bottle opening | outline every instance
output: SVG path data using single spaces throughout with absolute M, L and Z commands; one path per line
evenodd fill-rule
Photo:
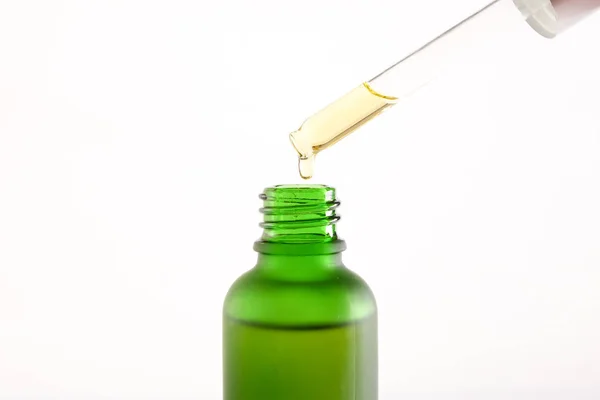
M 335 225 L 340 218 L 335 212 L 340 203 L 336 197 L 335 188 L 323 185 L 303 184 L 296 185 L 280 185 L 266 188 L 260 196 L 264 203 L 260 210 L 264 215 L 264 220 L 260 225 L 264 230 L 262 238 L 262 242 L 285 243 L 325 243 L 337 240 Z

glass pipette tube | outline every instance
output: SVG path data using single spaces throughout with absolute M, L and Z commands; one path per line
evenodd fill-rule
M 360 85 L 306 120 L 301 127 L 290 135 L 290 139 L 299 156 L 299 174 L 305 179 L 311 178 L 313 174 L 316 154 L 339 141 L 399 101 L 409 96 L 428 83 L 455 59 L 459 59 L 462 52 L 475 49 L 500 33 L 510 31 L 514 25 L 527 21 L 532 28 L 544 37 L 552 38 L 594 11 L 600 8 L 600 0 L 495 0 L 486 6 L 368 81 Z

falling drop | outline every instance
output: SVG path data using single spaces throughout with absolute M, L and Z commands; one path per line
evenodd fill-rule
M 299 172 L 301 177 L 306 180 L 311 179 L 314 173 L 315 159 L 315 155 L 311 155 L 307 157 L 299 157 Z

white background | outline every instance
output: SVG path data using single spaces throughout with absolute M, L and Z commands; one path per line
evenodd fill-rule
M 221 395 L 220 323 L 222 299 L 233 280 L 256 261 L 251 243 L 260 236 L 257 194 L 267 185 L 298 182 L 295 155 L 286 137 L 307 116 L 481 6 L 486 1 L 404 0 L 44 1 L 0 1 L 0 399 L 219 399 Z M 488 46 L 418 94 L 320 156 L 315 182 L 337 186 L 342 203 L 339 231 L 349 244 L 344 261 L 371 284 L 381 309 L 380 399 L 600 399 L 600 61 L 600 15 L 554 41 L 539 39 L 524 23 L 522 31 L 507 32 L 501 45 Z

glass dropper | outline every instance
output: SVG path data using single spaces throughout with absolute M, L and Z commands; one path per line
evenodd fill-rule
M 475 47 L 473 42 L 484 42 L 499 33 L 509 31 L 513 26 L 525 20 L 536 32 L 547 38 L 553 38 L 584 18 L 600 8 L 600 0 L 494 0 L 482 9 L 465 19 L 373 78 L 359 86 L 307 119 L 299 129 L 290 135 L 290 139 L 299 156 L 299 174 L 305 179 L 312 178 L 316 154 L 337 142 L 400 100 L 406 98 L 429 82 L 454 59 L 460 58 L 459 50 Z

